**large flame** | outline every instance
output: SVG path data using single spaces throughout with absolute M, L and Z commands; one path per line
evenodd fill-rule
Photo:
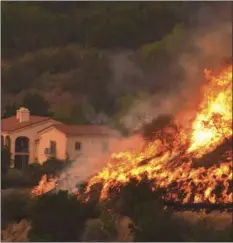
M 232 159 L 231 161 L 232 150 L 226 152 L 221 158 L 219 165 L 214 165 L 207 169 L 203 167 L 193 168 L 193 158 L 200 158 L 204 155 L 211 152 L 226 140 L 231 139 L 232 133 L 232 111 L 231 107 L 232 103 L 232 67 L 229 66 L 220 73 L 214 76 L 210 71 L 205 70 L 206 78 L 206 84 L 201 88 L 202 99 L 190 128 L 184 127 L 178 118 L 175 122 L 178 129 L 178 133 L 171 129 L 163 132 L 160 136 L 166 136 L 170 135 L 173 139 L 169 150 L 160 139 L 150 143 L 138 154 L 134 154 L 129 152 L 114 154 L 111 157 L 106 167 L 97 175 L 91 178 L 87 187 L 86 193 L 90 192 L 93 185 L 97 183 L 102 183 L 101 199 L 107 198 L 110 187 L 117 187 L 128 182 L 132 177 L 141 180 L 145 172 L 149 179 L 153 181 L 155 187 L 166 188 L 170 188 L 164 198 L 168 200 L 197 203 L 203 202 L 210 203 L 228 203 L 232 202 L 231 184 L 232 178 Z M 220 184 L 221 186 L 221 196 L 216 191 Z M 179 199 L 178 192 L 183 192 L 183 197 Z
M 193 124 L 193 130 L 191 142 L 192 142 L 189 151 L 195 151 L 196 155 L 200 156 L 208 152 L 213 149 L 227 138 L 232 135 L 232 129 L 231 125 L 232 121 L 232 67 L 230 66 L 219 75 L 215 77 L 210 75 L 209 72 L 207 77 L 209 82 L 203 88 L 202 92 L 204 96 L 202 103 L 200 105 L 200 111 L 197 115 L 195 120 Z
M 106 199 L 109 194 L 109 189 L 113 187 L 117 188 L 127 183 L 130 179 L 135 178 L 140 181 L 146 173 L 153 184 L 152 190 L 158 187 L 167 189 L 163 199 L 187 203 L 232 203 L 232 149 L 229 149 L 223 153 L 219 162 L 208 168 L 202 167 L 194 167 L 193 159 L 202 159 L 203 156 L 213 151 L 220 145 L 232 138 L 232 66 L 228 66 L 221 72 L 215 75 L 209 70 L 205 70 L 205 76 L 206 82 L 201 88 L 199 104 L 195 114 L 195 118 L 188 124 L 184 124 L 184 115 L 178 115 L 174 122 L 176 129 L 169 127 L 158 132 L 157 139 L 146 144 L 140 153 L 125 152 L 114 154 L 110 158 L 106 167 L 96 175 L 92 177 L 88 183 L 85 193 L 86 196 L 91 192 L 92 186 L 98 183 L 102 184 L 101 194 L 100 199 Z M 49 183 L 45 183 L 46 178 L 45 177 L 38 187 L 34 189 L 33 194 L 38 195 L 43 193 L 43 187 L 50 188 Z

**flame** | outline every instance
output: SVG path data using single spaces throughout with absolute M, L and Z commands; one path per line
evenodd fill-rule
M 232 203 L 232 149 L 228 149 L 221 157 L 220 161 L 208 168 L 200 167 L 194 167 L 194 159 L 202 159 L 202 156 L 214 151 L 217 147 L 232 138 L 232 66 L 228 66 L 215 76 L 211 70 L 204 70 L 205 78 L 205 84 L 201 87 L 200 94 L 201 99 L 194 117 L 188 126 L 183 121 L 184 113 L 175 119 L 174 124 L 177 129 L 169 127 L 157 133 L 157 139 L 152 142 L 146 143 L 141 152 L 125 152 L 112 154 L 105 168 L 89 180 L 85 193 L 86 197 L 85 201 L 89 200 L 92 187 L 96 184 L 101 183 L 102 185 L 100 200 L 106 199 L 109 195 L 109 188 L 119 189 L 121 185 L 128 183 L 132 178 L 136 178 L 138 181 L 142 180 L 145 174 L 153 183 L 152 190 L 158 187 L 167 189 L 163 199 L 184 203 Z M 56 183 L 53 179 L 50 183 L 44 175 L 38 186 L 32 190 L 32 195 L 39 195 L 48 191 L 54 188 Z M 83 193 L 77 192 L 77 197 L 83 197 Z M 220 186 L 221 192 L 217 192 Z M 191 114 L 184 114 L 189 117 Z
M 158 137 L 171 137 L 170 142 L 161 142 L 161 139 L 148 143 L 140 153 L 125 152 L 112 155 L 104 169 L 90 179 L 85 194 L 91 193 L 92 186 L 98 183 L 103 183 L 100 199 L 102 200 L 108 197 L 110 188 L 116 188 L 129 182 L 131 178 L 135 178 L 140 181 L 146 172 L 149 179 L 154 182 L 153 191 L 155 187 L 166 188 L 167 192 L 164 198 L 168 200 L 179 201 L 186 203 L 190 202 L 195 203 L 205 202 L 208 203 L 232 203 L 231 185 L 232 177 L 232 150 L 228 150 L 222 157 L 220 163 L 207 168 L 202 167 L 194 168 L 193 164 L 193 159 L 197 159 L 213 151 L 221 144 L 232 137 L 232 70 L 232 66 L 228 66 L 218 74 L 214 75 L 212 71 L 205 70 L 205 83 L 201 89 L 201 99 L 194 119 L 189 128 L 183 126 L 179 119 L 174 120 L 179 131 L 164 131 Z M 216 191 L 220 184 L 222 188 L 219 196 Z M 178 191 L 183 193 L 183 198 L 179 198 Z
M 48 175 L 43 175 L 40 181 L 38 186 L 34 187 L 32 191 L 31 192 L 32 197 L 38 196 L 48 192 L 55 188 L 56 186 L 56 180 L 52 178 L 48 179 L 47 176 Z
M 197 115 L 196 119 L 193 124 L 193 132 L 191 140 L 192 144 L 188 151 L 195 151 L 197 156 L 199 157 L 204 154 L 213 149 L 227 138 L 232 135 L 232 129 L 231 125 L 232 121 L 232 67 L 230 66 L 219 75 L 215 77 L 208 74 L 209 83 L 204 86 L 202 92 L 204 94 L 204 98 L 200 106 L 200 111 Z

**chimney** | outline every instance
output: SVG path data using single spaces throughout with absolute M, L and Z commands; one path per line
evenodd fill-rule
M 30 119 L 30 112 L 27 108 L 21 107 L 21 108 L 17 110 L 16 117 L 16 118 L 20 123 L 29 121 Z

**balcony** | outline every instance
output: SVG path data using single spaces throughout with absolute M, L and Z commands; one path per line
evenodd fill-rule
M 47 157 L 56 157 L 56 151 L 50 148 L 45 148 L 44 153 Z

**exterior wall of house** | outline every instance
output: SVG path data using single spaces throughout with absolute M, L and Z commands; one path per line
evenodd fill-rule
M 65 134 L 61 132 L 54 128 L 51 128 L 39 134 L 39 141 L 37 154 L 38 158 L 38 162 L 41 163 L 45 162 L 49 157 L 45 154 L 45 150 L 46 148 L 50 148 L 50 141 L 52 141 L 56 142 L 56 158 L 61 159 L 61 160 L 66 159 L 67 153 L 66 155 L 67 142 L 67 138 Z
M 10 150 L 12 158 L 12 160 L 14 160 L 15 152 L 15 143 L 17 138 L 22 137 L 27 137 L 29 140 L 29 163 L 33 163 L 36 161 L 37 157 L 36 152 L 37 148 L 36 147 L 37 143 L 36 141 L 38 138 L 38 132 L 43 129 L 55 123 L 55 121 L 47 121 L 40 124 L 36 124 L 20 130 L 16 130 L 15 132 L 9 133 L 9 135 L 11 142 Z
M 68 136 L 67 139 L 67 152 L 70 160 L 76 160 L 84 158 L 94 159 L 98 156 L 102 156 L 106 155 L 109 151 L 109 140 L 110 138 L 106 136 Z M 80 150 L 75 148 L 77 147 L 76 143 L 80 143 L 81 147 Z

